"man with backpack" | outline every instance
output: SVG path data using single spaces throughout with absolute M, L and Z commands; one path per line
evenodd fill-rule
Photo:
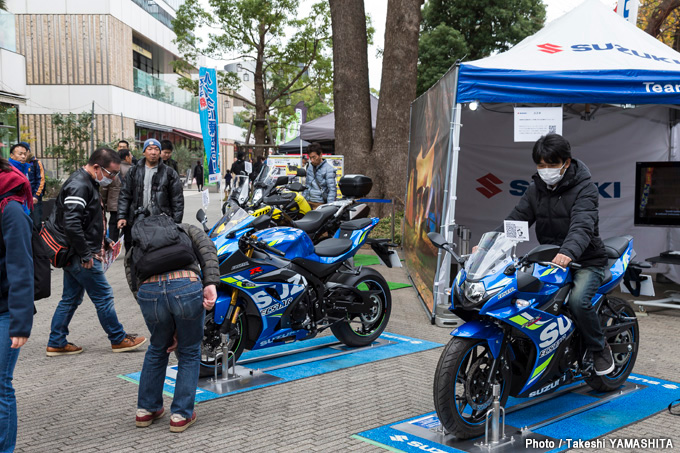
M 33 199 L 29 182 L 21 172 L 13 167 L 7 160 L 0 158 L 0 451 L 14 451 L 17 434 L 17 405 L 12 385 L 13 371 L 19 357 L 19 348 L 26 343 L 31 332 L 34 310 L 33 300 L 34 294 L 33 281 L 32 249 L 31 244 L 31 222 L 23 207 L 32 208 Z
M 136 419 L 136 427 L 147 427 L 164 415 L 163 398 L 164 380 L 170 352 L 176 351 L 178 359 L 178 372 L 171 409 L 170 432 L 182 432 L 195 422 L 194 402 L 199 375 L 201 347 L 205 311 L 213 308 L 217 297 L 216 288 L 220 281 L 218 258 L 214 244 L 200 228 L 187 224 L 177 224 L 165 214 L 145 218 L 136 223 L 132 229 L 133 247 L 126 257 L 126 272 L 131 291 L 138 291 L 136 296 L 151 336 L 140 378 Z
M 83 348 L 67 342 L 68 326 L 76 310 L 81 303 L 86 291 L 96 308 L 100 324 L 106 332 L 111 343 L 113 352 L 124 352 L 136 349 L 146 342 L 146 338 L 126 333 L 118 319 L 114 306 L 113 292 L 102 270 L 102 263 L 105 250 L 108 244 L 105 235 L 106 228 L 102 202 L 99 193 L 99 186 L 107 186 L 118 176 L 121 161 L 118 153 L 108 148 L 99 148 L 90 157 L 86 165 L 71 175 L 63 185 L 56 200 L 54 211 L 46 223 L 46 228 L 65 239 L 69 258 L 64 268 L 63 293 L 52 320 L 51 331 L 46 351 L 48 356 L 68 355 L 81 353 Z

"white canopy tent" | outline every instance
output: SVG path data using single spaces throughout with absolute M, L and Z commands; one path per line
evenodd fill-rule
M 514 143 L 513 138 L 513 106 L 563 106 L 564 135 L 571 143 L 573 156 L 586 162 L 600 191 L 600 236 L 605 237 L 623 234 L 634 234 L 636 251 L 644 258 L 673 247 L 680 248 L 680 234 L 667 228 L 634 228 L 633 223 L 633 198 L 636 161 L 676 160 L 675 146 L 680 135 L 676 127 L 676 107 L 680 102 L 680 54 L 632 25 L 596 0 L 589 0 L 504 53 L 457 66 L 443 78 L 453 78 L 452 126 L 450 132 L 444 196 L 444 212 L 439 230 L 452 242 L 455 224 L 471 227 L 474 243 L 482 233 L 497 227 L 523 194 L 535 169 L 531 156 L 532 143 Z M 449 285 L 449 264 L 444 254 L 440 253 L 434 285 L 434 302 L 447 303 L 444 291 Z M 463 106 L 474 101 L 482 106 L 474 112 Z M 678 279 L 677 272 L 669 271 L 671 278 Z

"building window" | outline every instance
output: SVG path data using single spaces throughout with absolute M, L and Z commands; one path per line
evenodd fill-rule
M 0 155 L 4 158 L 9 158 L 9 150 L 11 146 L 19 141 L 18 112 L 17 106 L 12 104 L 0 103 Z
M 249 75 L 248 73 L 244 73 L 243 78 L 243 80 L 247 82 L 248 80 L 249 82 Z
M 0 11 L 0 47 L 9 51 L 16 52 L 16 37 L 15 18 L 14 14 L 1 10 Z

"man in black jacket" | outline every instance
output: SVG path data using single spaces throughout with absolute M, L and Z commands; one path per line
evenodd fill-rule
M 126 226 L 131 227 L 134 223 L 135 219 L 141 216 L 155 215 L 164 213 L 172 218 L 177 223 L 181 223 L 183 217 L 184 203 L 182 184 L 178 174 L 170 167 L 164 164 L 160 158 L 160 152 L 161 144 L 155 139 L 147 139 L 144 144 L 144 158 L 129 170 L 124 180 L 119 197 L 118 206 L 118 228 L 121 229 Z
M 165 164 L 169 166 L 175 170 L 179 175 L 178 165 L 177 161 L 171 158 L 174 148 L 173 143 L 169 140 L 161 140 L 161 158 Z
M 137 348 L 146 342 L 146 338 L 130 334 L 126 334 L 115 313 L 113 292 L 102 270 L 102 262 L 106 245 L 105 231 L 106 227 L 102 203 L 99 193 L 99 187 L 108 185 L 118 176 L 121 160 L 117 153 L 107 148 L 99 148 L 91 155 L 87 164 L 71 175 L 63 185 L 57 197 L 54 210 L 48 222 L 49 226 L 65 237 L 72 255 L 69 263 L 64 269 L 63 291 L 62 296 L 53 316 L 47 350 L 47 356 L 80 354 L 83 348 L 67 342 L 68 326 L 86 291 L 96 308 L 100 324 L 106 332 L 111 343 L 113 352 L 129 351 Z
M 534 145 L 532 157 L 537 166 L 537 173 L 533 175 L 533 182 L 507 219 L 528 221 L 530 225 L 536 223 L 536 233 L 539 243 L 561 246 L 553 261 L 555 265 L 566 267 L 573 261 L 581 265 L 581 269 L 572 269 L 573 287 L 569 296 L 569 308 L 575 319 L 586 347 L 592 352 L 596 374 L 603 375 L 611 373 L 615 367 L 610 347 L 605 338 L 596 312 L 591 301 L 604 278 L 607 257 L 603 242 L 599 236 L 598 191 L 585 164 L 579 160 L 572 159 L 570 143 L 560 135 L 550 134 L 540 138 Z

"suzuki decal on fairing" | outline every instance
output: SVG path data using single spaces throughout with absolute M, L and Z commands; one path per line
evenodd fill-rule
M 565 335 L 570 329 L 572 325 L 572 321 L 568 318 L 563 317 L 559 317 L 556 321 L 548 325 L 541 331 L 540 338 L 542 341 L 539 345 L 540 348 L 546 348 L 552 344 L 561 336 Z

